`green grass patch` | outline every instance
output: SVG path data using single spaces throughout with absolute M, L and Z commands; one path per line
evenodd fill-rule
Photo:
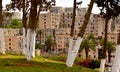
M 65 62 L 54 60 L 46 59 L 48 58 L 38 57 L 35 58 L 31 61 L 25 61 L 27 60 L 23 57 L 25 56 L 19 55 L 0 55 L 0 72 L 98 72 L 98 71 L 87 68 L 86 68 L 79 66 L 75 65 L 71 68 L 67 67 L 65 64 Z

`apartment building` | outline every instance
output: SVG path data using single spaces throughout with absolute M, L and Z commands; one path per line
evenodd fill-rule
M 66 48 L 67 50 L 68 48 L 69 47 L 65 46 L 67 42 L 70 42 L 69 41 L 68 39 L 70 35 L 72 21 L 73 9 L 72 7 L 65 8 L 61 7 L 55 7 L 53 8 L 52 8 L 51 12 L 50 12 L 46 14 L 41 14 L 40 17 L 40 22 L 41 20 L 39 27 L 44 29 L 44 28 L 46 29 L 51 28 L 55 30 L 55 40 L 57 45 L 56 50 L 58 52 L 64 52 Z M 102 17 L 98 14 L 91 14 L 90 19 L 87 26 L 84 37 L 85 39 L 89 33 L 93 33 L 98 41 L 99 43 L 99 40 L 104 38 L 105 30 L 105 19 L 101 18 Z M 115 19 L 110 19 L 108 23 L 108 41 L 110 41 L 117 44 L 118 34 L 119 32 L 120 34 L 120 17 L 119 17 L 114 20 Z M 78 39 L 77 38 L 77 34 L 79 33 L 80 29 L 83 24 L 85 13 L 87 12 L 87 8 L 77 8 L 76 11 L 76 15 L 74 34 L 74 40 Z M 102 47 L 98 45 L 97 47 L 96 45 L 96 51 L 94 51 L 90 50 L 89 53 L 89 57 L 95 59 L 100 59 L 101 57 Z M 81 54 L 81 57 L 85 57 L 85 55 L 84 50 Z M 53 17 L 54 18 L 53 20 L 55 21 L 57 21 L 52 23 L 52 19 Z M 112 58 L 114 58 L 114 52 L 112 55 Z M 64 32 L 68 32 L 67 34 Z M 66 42 L 63 41 L 68 41 Z M 53 16 L 54 15 L 56 16 Z M 60 16 L 57 16 L 58 15 Z
M 22 31 L 23 30 L 17 29 L 4 29 L 5 45 L 6 52 L 10 52 L 20 54 L 22 53 L 23 45 Z
M 39 19 L 39 28 L 42 29 L 52 29 L 59 28 L 60 18 L 61 17 L 59 13 L 51 13 L 47 12 L 49 13 L 44 13 L 40 14 Z
M 58 28 L 60 29 L 56 29 L 55 31 L 56 45 L 57 45 L 55 50 L 56 50 L 57 53 L 63 53 L 64 54 L 68 52 L 68 45 L 70 34 L 69 30 L 66 28 Z

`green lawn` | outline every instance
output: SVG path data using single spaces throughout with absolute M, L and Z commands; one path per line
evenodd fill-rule
M 35 58 L 31 61 L 25 61 L 27 60 L 23 57 L 25 56 L 17 55 L 0 55 L 0 72 L 99 72 L 91 69 L 85 68 L 75 65 L 71 68 L 66 67 L 65 63 L 63 62 L 51 60 L 46 59 L 41 57 L 37 57 Z

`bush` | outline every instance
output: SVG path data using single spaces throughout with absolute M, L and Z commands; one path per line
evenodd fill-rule
M 88 68 L 96 69 L 94 68 L 99 68 L 100 66 L 100 60 L 91 60 L 90 63 L 90 67 Z
M 89 66 L 90 64 L 90 60 L 88 59 L 86 59 L 80 62 L 77 62 L 77 66 L 78 65 L 85 67 L 91 67 Z
M 77 66 L 78 65 L 85 67 L 92 68 L 93 69 L 101 67 L 100 66 L 100 61 L 98 60 L 94 60 L 86 59 L 80 62 L 77 62 Z

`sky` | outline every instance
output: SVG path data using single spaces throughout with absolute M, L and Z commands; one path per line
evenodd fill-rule
M 67 7 L 73 7 L 73 0 L 56 0 L 56 6 Z M 80 7 L 88 7 L 88 5 L 90 1 L 91 0 L 77 0 L 77 2 L 82 1 L 83 1 Z M 99 11 L 98 7 L 94 4 L 93 10 L 92 13 L 99 13 Z M 5 8 L 5 4 L 11 3 L 10 2 L 10 0 L 3 0 L 3 5 Z

